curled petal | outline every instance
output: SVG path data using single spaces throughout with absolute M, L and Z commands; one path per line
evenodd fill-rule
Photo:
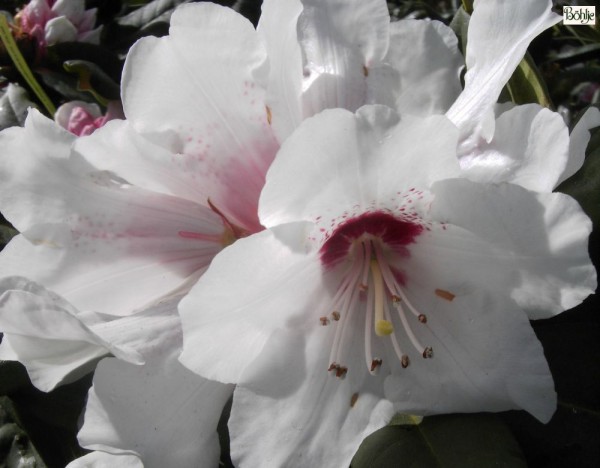
M 556 184 L 557 185 L 573 175 L 579 170 L 584 163 L 587 145 L 591 137 L 589 130 L 594 128 L 600 126 L 600 109 L 594 107 L 590 107 L 579 120 L 571 133 L 569 151 L 569 160 L 564 170 Z
M 460 154 L 460 165 L 468 179 L 484 183 L 497 183 L 508 182 L 520 185 L 530 190 L 541 192 L 551 192 L 567 163 L 569 148 L 568 130 L 562 118 L 556 113 L 535 104 L 514 107 L 497 117 L 494 135 L 490 142 L 482 142 L 469 154 Z
M 24 364 L 34 385 L 44 391 L 49 391 L 58 385 L 76 380 L 93 369 L 98 359 L 110 352 L 133 362 L 140 363 L 144 360 L 139 353 L 128 346 L 112 345 L 93 332 L 78 315 L 78 311 L 68 302 L 37 284 L 18 277 L 7 277 L 0 284 L 0 328 L 4 334 L 2 348 L 7 343 L 12 354 Z
M 466 58 L 467 72 L 465 76 L 465 86 L 464 90 L 446 114 L 461 130 L 461 136 L 468 136 L 476 144 L 480 136 L 489 142 L 493 132 L 493 124 L 489 125 L 489 113 L 496 102 L 502 89 L 523 57 L 531 40 L 547 28 L 561 21 L 562 17 L 551 12 L 551 0 L 524 2 L 520 0 L 509 0 L 502 2 L 491 0 L 477 0 L 469 25 Z
M 588 239 L 591 229 L 591 222 L 574 200 L 568 196 L 558 193 L 533 193 L 515 185 L 505 184 L 497 186 L 477 184 L 466 180 L 455 179 L 438 182 L 432 190 L 436 197 L 432 205 L 432 213 L 435 219 L 459 226 L 500 249 L 504 253 L 497 257 L 503 261 L 510 261 L 520 283 L 512 290 L 512 296 L 526 311 L 531 319 L 547 318 L 577 305 L 596 289 L 596 274 L 588 253 Z

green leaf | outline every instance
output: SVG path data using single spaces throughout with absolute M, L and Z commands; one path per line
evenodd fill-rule
M 0 99 L 0 130 L 13 126 L 19 125 L 22 126 L 25 121 L 29 107 L 37 107 L 37 105 L 30 100 L 27 91 L 21 86 L 10 84 L 6 89 L 4 94 Z M 6 239 L 7 232 L 2 231 L 1 236 L 4 244 L 11 238 Z
M 426 417 L 420 425 L 404 426 L 388 426 L 372 434 L 363 441 L 351 464 L 351 468 L 392 468 L 413 467 L 476 468 L 492 466 L 517 468 L 526 466 L 521 450 L 507 427 L 499 416 L 492 414 L 460 414 Z
M 52 45 L 47 50 L 48 59 L 54 69 L 61 70 L 65 61 L 75 61 L 79 60 L 93 63 L 112 79 L 111 80 L 118 83 L 120 80 L 124 63 L 115 52 L 103 46 L 82 42 L 65 42 Z
M 0 466 L 11 468 L 26 468 L 30 467 L 41 468 L 45 468 L 46 464 L 40 458 L 39 454 L 20 424 L 17 412 L 12 402 L 9 398 L 1 396 L 0 399 Z
M 470 15 L 461 6 L 456 12 L 450 24 L 450 28 L 454 31 L 459 41 L 460 48 L 464 58 L 466 55 L 466 48 L 468 28 L 469 23 L 470 19 Z
M 155 0 L 122 17 L 117 19 L 117 23 L 122 26 L 129 26 L 137 28 L 145 27 L 154 21 L 164 21 L 168 22 L 170 15 L 177 6 L 183 3 L 187 3 L 191 0 Z
M 585 212 L 592 220 L 595 230 L 600 229 L 600 127 L 591 131 L 591 138 L 586 151 L 586 157 L 583 166 L 578 172 L 558 186 L 556 190 L 560 192 L 568 194 L 577 200 Z
M 0 249 L 4 247 L 14 236 L 18 234 L 18 231 L 13 228 L 9 226 L 4 225 L 0 225 Z
M 77 74 L 78 78 L 77 89 L 91 93 L 98 102 L 103 105 L 107 104 L 109 100 L 116 100 L 120 98 L 120 89 L 119 84 L 115 83 L 103 70 L 94 63 L 82 60 L 69 60 L 64 63 L 64 68 L 69 72 Z

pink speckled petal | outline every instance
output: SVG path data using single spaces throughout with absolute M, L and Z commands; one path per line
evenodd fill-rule
M 122 83 L 125 114 L 135 128 L 169 150 L 182 168 L 168 171 L 183 170 L 198 178 L 198 185 L 203 192 L 204 203 L 207 198 L 233 222 L 252 231 L 260 229 L 256 212 L 258 197 L 264 183 L 264 175 L 279 146 L 268 123 L 264 86 L 266 79 L 260 75 L 267 55 L 257 33 L 248 21 L 230 9 L 207 3 L 193 3 L 178 8 L 171 18 L 170 36 L 159 38 L 144 38 L 131 49 L 126 62 Z

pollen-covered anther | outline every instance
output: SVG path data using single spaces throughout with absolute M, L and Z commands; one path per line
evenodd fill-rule
M 370 368 L 370 371 L 373 372 L 380 367 L 381 367 L 382 363 L 382 359 L 376 358 L 372 360 Z
M 421 313 L 418 317 L 419 322 L 424 324 L 427 323 L 427 319 L 426 315 L 422 314 Z
M 354 393 L 351 397 L 350 403 L 350 407 L 354 407 L 358 399 L 359 395 L 359 393 Z
M 266 107 L 267 121 L 270 126 L 272 122 L 272 114 L 271 110 L 269 106 L 264 106 Z
M 392 295 L 391 297 L 392 303 L 396 304 L 401 302 L 401 298 L 400 297 L 396 295 Z
M 364 292 L 368 290 L 368 286 L 366 284 L 362 283 L 360 283 L 358 287 L 360 291 Z
M 336 377 L 343 379 L 346 375 L 348 371 L 348 368 L 344 366 L 338 366 L 336 370 Z
M 401 364 L 402 368 L 406 368 L 408 367 L 410 363 L 410 359 L 409 359 L 408 355 L 402 355 L 401 360 Z
M 423 352 L 423 354 L 422 352 L 423 358 L 432 358 L 433 356 L 433 351 L 432 347 L 426 347 Z
M 452 301 L 456 296 L 456 295 L 446 290 L 440 289 L 435 289 L 435 294 L 439 297 L 443 299 L 448 301 Z
M 341 316 L 339 312 L 337 311 L 333 311 L 331 314 L 333 320 L 335 321 L 339 321 Z
M 334 362 L 332 362 L 329 367 L 328 370 L 329 371 L 337 371 L 337 370 L 340 366 L 340 365 Z
M 329 324 L 330 322 L 328 318 L 323 316 L 324 317 L 320 317 L 319 320 L 322 326 L 325 326 Z

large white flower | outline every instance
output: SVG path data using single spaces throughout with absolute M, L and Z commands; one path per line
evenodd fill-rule
M 427 414 L 442 412 L 498 411 L 522 407 L 543 421 L 549 420 L 557 404 L 552 381 L 542 350 L 522 309 L 561 306 L 560 297 L 573 304 L 582 300 L 595 288 L 595 273 L 586 251 L 591 224 L 573 199 L 561 194 L 537 193 L 514 184 L 479 184 L 462 178 L 456 151 L 458 131 L 445 117 L 402 117 L 386 107 L 365 106 L 355 114 L 342 110 L 329 110 L 304 122 L 283 146 L 269 173 L 261 198 L 260 219 L 267 230 L 244 239 L 222 251 L 180 305 L 184 333 L 183 364 L 206 378 L 237 383 L 230 423 L 233 458 L 242 466 L 345 466 L 365 435 L 389 421 L 394 411 Z

